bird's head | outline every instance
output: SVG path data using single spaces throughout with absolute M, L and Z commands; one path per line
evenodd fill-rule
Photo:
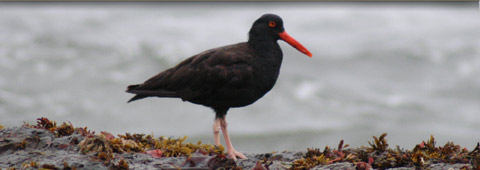
M 283 21 L 278 15 L 272 14 L 265 14 L 262 16 L 254 22 L 251 29 L 249 33 L 249 38 L 251 39 L 255 39 L 252 37 L 267 39 L 279 40 L 280 39 L 286 42 L 301 52 L 310 57 L 312 57 L 312 54 L 301 44 L 288 34 L 287 33 L 283 25 Z

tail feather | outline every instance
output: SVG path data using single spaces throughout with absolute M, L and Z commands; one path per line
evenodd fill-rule
M 156 90 L 137 90 L 136 88 L 140 86 L 141 85 L 130 85 L 129 87 L 128 85 L 126 92 L 136 94 L 135 96 L 130 99 L 127 103 L 129 103 L 136 100 L 142 99 L 148 97 L 180 97 L 176 92 L 172 91 L 164 90 L 160 89 Z
M 140 86 L 140 84 L 135 84 L 137 85 L 129 85 L 127 88 L 126 92 L 129 92 Z
M 150 96 L 140 95 L 135 95 L 135 96 L 131 98 L 131 99 L 126 102 L 129 103 L 136 100 L 142 99 Z

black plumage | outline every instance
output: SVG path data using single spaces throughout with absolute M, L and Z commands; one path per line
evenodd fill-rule
M 229 108 L 246 106 L 252 104 L 272 89 L 278 77 L 282 61 L 283 55 L 277 40 L 282 39 L 310 57 L 311 53 L 287 34 L 284 29 L 282 20 L 279 16 L 272 14 L 265 14 L 253 23 L 252 27 L 249 32 L 249 41 L 208 50 L 193 56 L 183 61 L 174 67 L 166 70 L 158 74 L 141 84 L 133 85 L 128 86 L 127 92 L 137 94 L 127 102 L 129 102 L 148 97 L 163 97 L 180 98 L 184 101 L 188 101 L 193 103 L 203 105 L 212 108 L 216 114 L 216 119 L 224 119 Z

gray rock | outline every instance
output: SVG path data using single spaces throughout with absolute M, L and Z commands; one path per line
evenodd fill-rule
M 341 163 L 333 163 L 333 164 L 318 166 L 311 169 L 313 170 L 354 170 L 356 169 L 354 164 L 353 163 L 343 162 Z
M 52 165 L 58 168 L 63 169 L 65 162 L 69 167 L 74 167 L 78 170 L 88 170 L 92 169 L 105 170 L 112 168 L 106 166 L 101 161 L 93 159 L 92 154 L 86 155 L 79 152 L 78 143 L 85 138 L 79 134 L 61 137 L 56 137 L 55 134 L 46 130 L 22 127 L 0 129 L 0 169 L 5 169 L 13 167 L 19 169 L 39 169 L 22 165 L 27 165 L 32 161 L 36 162 L 39 166 L 46 164 Z M 126 161 L 131 169 L 139 170 L 160 169 L 175 169 L 181 167 L 193 167 L 198 169 L 207 168 L 209 161 L 214 157 L 203 155 L 198 153 L 194 153 L 189 161 L 184 157 L 176 157 L 154 158 L 152 156 L 142 153 L 125 153 L 121 154 L 115 153 L 115 157 L 112 161 L 113 165 L 117 165 L 122 160 Z M 236 164 L 244 169 L 250 169 L 254 167 L 257 161 L 266 161 L 270 169 L 274 170 L 286 170 L 291 167 L 294 160 L 299 159 L 306 154 L 302 152 L 282 151 L 284 152 L 257 154 L 246 154 L 247 159 L 236 160 Z M 312 169 L 316 170 L 355 170 L 355 166 L 353 163 L 341 162 L 332 164 L 317 166 Z M 472 169 L 472 166 L 468 164 L 453 164 L 437 163 L 428 166 L 427 169 L 438 170 L 457 170 L 466 167 Z M 391 168 L 391 170 L 415 170 L 415 167 L 401 167 L 399 168 Z

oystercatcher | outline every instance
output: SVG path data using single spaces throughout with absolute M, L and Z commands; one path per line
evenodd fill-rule
M 243 154 L 235 150 L 230 139 L 227 129 L 226 113 L 230 108 L 247 106 L 253 103 L 270 91 L 276 82 L 281 66 L 283 55 L 277 40 L 283 40 L 301 52 L 310 57 L 313 55 L 302 45 L 293 38 L 285 31 L 283 21 L 279 16 L 272 14 L 265 14 L 255 21 L 250 29 L 248 41 L 216 48 L 208 50 L 193 56 L 183 61 L 176 66 L 159 73 L 141 84 L 133 85 L 128 86 L 126 92 L 137 94 L 127 102 L 130 102 L 148 97 L 160 97 L 179 98 L 185 101 L 206 106 L 212 108 L 215 113 L 215 118 L 213 126 L 214 139 L 216 145 L 220 145 L 220 139 L 219 132 L 222 131 L 226 144 L 228 156 L 233 159 L 240 158 L 246 158 Z

